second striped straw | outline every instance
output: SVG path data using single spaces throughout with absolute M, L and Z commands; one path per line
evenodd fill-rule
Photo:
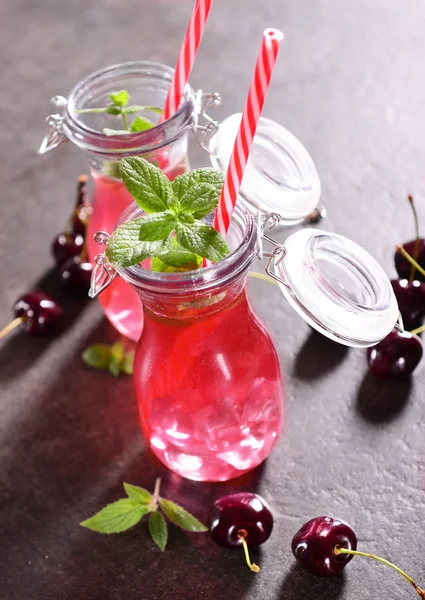
M 249 91 L 246 100 L 240 126 L 236 138 L 227 171 L 225 180 L 213 223 L 215 229 L 225 237 L 228 230 L 234 207 L 236 203 L 250 151 L 269 85 L 273 68 L 275 64 L 279 48 L 284 36 L 279 29 L 269 28 L 264 31 L 261 45 Z

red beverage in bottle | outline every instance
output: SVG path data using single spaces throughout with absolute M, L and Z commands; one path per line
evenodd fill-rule
M 282 414 L 282 395 L 278 361 L 275 350 L 269 336 L 252 311 L 240 280 L 222 290 L 218 286 L 215 297 L 225 296 L 218 303 L 203 307 L 203 299 L 185 299 L 178 311 L 167 304 L 160 307 L 160 314 L 155 314 L 145 307 L 143 334 L 137 349 L 134 367 L 134 379 L 143 431 L 154 453 L 172 470 L 191 479 L 213 481 L 227 480 L 240 475 L 258 465 L 268 456 L 276 442 L 281 428 Z
M 95 255 L 99 253 L 99 246 L 94 240 L 94 234 L 98 231 L 112 232 L 121 213 L 135 201 L 127 190 L 122 180 L 92 172 L 94 184 L 93 211 L 88 224 L 87 235 L 87 247 L 89 259 L 93 264 Z M 122 334 L 135 341 L 139 339 L 143 325 L 143 313 L 139 297 L 130 285 L 120 278 L 116 279 L 99 298 L 104 314 L 116 329 Z M 172 167 L 164 166 L 163 171 L 171 180 L 187 170 L 186 162 L 182 162 Z

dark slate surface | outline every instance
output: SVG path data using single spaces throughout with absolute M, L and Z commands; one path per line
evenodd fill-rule
M 291 536 L 306 519 L 323 513 L 347 519 L 356 530 L 362 549 L 384 553 L 425 584 L 423 521 L 424 517 L 424 363 L 410 384 L 381 384 L 367 376 L 364 351 L 346 350 L 309 331 L 282 300 L 277 290 L 255 280 L 249 284 L 252 301 L 273 335 L 286 375 L 286 432 L 266 465 L 242 480 L 223 485 L 204 485 L 185 481 L 163 469 L 147 451 L 139 429 L 131 382 L 84 369 L 78 355 L 89 342 L 115 339 L 95 303 L 68 306 L 74 321 L 62 336 L 50 341 L 31 340 L 18 333 L 0 346 L 0 598 L 7 600 L 177 600 L 255 599 L 310 600 L 412 598 L 415 592 L 396 574 L 360 558 L 351 563 L 344 576 L 331 581 L 315 579 L 295 567 L 290 550 Z M 425 219 L 425 120 L 424 3 L 417 0 L 402 4 L 393 0 L 342 2 L 338 0 L 270 0 L 266 2 L 216 0 L 191 82 L 222 93 L 224 101 L 218 113 L 221 117 L 241 109 L 263 27 L 274 25 L 285 29 L 286 36 L 264 114 L 282 122 L 307 145 L 318 166 L 330 215 L 323 226 L 354 238 L 372 252 L 393 275 L 392 247 L 412 234 L 411 218 L 404 198 L 409 191 L 417 195 L 421 220 Z M 65 93 L 84 75 L 109 63 L 139 58 L 174 63 L 191 8 L 191 2 L 116 0 L 58 2 L 54 0 L 3 0 L 0 43 L 2 183 L 0 241 L 2 272 L 0 322 L 7 323 L 13 300 L 36 281 L 50 276 L 49 240 L 63 225 L 74 197 L 74 178 L 86 168 L 83 155 L 70 145 L 42 159 L 36 156 L 51 95 Z M 254 557 L 264 568 L 259 576 L 247 572 L 240 552 L 223 551 L 204 536 L 192 537 L 173 530 L 167 552 L 162 554 L 148 542 L 144 525 L 128 535 L 103 537 L 81 529 L 78 522 L 121 494 L 122 480 L 152 487 L 157 476 L 163 476 L 163 491 L 205 520 L 209 504 L 226 491 L 257 489 L 273 506 L 276 523 L 272 537 Z M 193 144 L 193 165 L 206 162 Z

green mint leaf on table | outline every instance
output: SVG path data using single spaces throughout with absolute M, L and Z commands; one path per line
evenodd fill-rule
M 108 370 L 113 376 L 118 377 L 120 373 L 131 375 L 133 371 L 134 352 L 129 352 L 125 353 L 123 346 L 119 341 L 111 346 L 104 344 L 96 344 L 85 349 L 82 354 L 82 359 L 85 364 L 90 367 L 101 370 Z
M 229 254 L 229 249 L 223 237 L 212 227 L 203 223 L 196 222 L 190 225 L 179 222 L 176 228 L 176 235 L 178 243 L 183 247 L 196 254 L 217 263 Z
M 168 533 L 167 523 L 161 511 L 165 514 L 172 523 L 190 532 L 201 533 L 209 530 L 202 523 L 182 507 L 169 500 L 160 497 L 159 493 L 161 480 L 158 478 L 155 483 L 154 493 L 150 494 L 146 489 L 126 483 L 123 484 L 128 497 L 117 501 L 102 509 L 92 517 L 80 523 L 80 525 L 97 532 L 107 534 L 123 532 L 137 524 L 146 514 L 150 514 L 148 525 L 150 535 L 159 548 L 164 551 L 167 543 Z
M 111 356 L 109 366 L 109 371 L 114 377 L 118 377 L 120 373 L 121 368 L 121 364 L 124 358 L 124 348 L 121 342 L 117 342 L 112 345 L 111 351 Z
M 171 211 L 167 210 L 168 211 L 159 212 L 148 215 L 142 219 L 139 232 L 139 239 L 142 241 L 153 241 L 164 240 L 175 228 L 177 221 L 175 214 Z
M 131 124 L 130 129 L 131 133 L 144 131 L 152 128 L 155 125 L 148 119 L 140 116 L 136 116 L 138 117 L 135 117 Z
M 80 523 L 80 525 L 97 532 L 106 534 L 119 533 L 128 530 L 139 522 L 144 515 L 152 510 L 146 505 L 139 504 L 130 498 L 125 498 L 107 506 L 101 510 L 92 517 Z
M 165 211 L 170 207 L 173 196 L 173 191 L 170 182 L 160 169 L 143 159 L 136 157 L 123 158 L 120 162 L 120 173 L 126 187 L 136 202 L 145 212 L 150 213 Z
M 141 504 L 148 504 L 152 503 L 153 499 L 152 494 L 145 489 L 138 486 L 135 486 L 124 482 L 123 485 L 128 497 L 134 501 Z
M 149 532 L 153 540 L 157 545 L 161 551 L 164 551 L 166 547 L 168 536 L 168 531 L 167 524 L 163 516 L 160 512 L 156 511 L 151 513 L 148 524 Z
M 182 174 L 175 178 L 172 184 L 173 192 L 176 198 L 180 201 L 191 188 L 201 183 L 208 184 L 215 188 L 217 193 L 217 202 L 223 186 L 225 176 L 223 172 L 209 168 L 200 168 Z
M 185 530 L 192 532 L 205 532 L 209 529 L 205 526 L 197 519 L 182 507 L 169 500 L 160 497 L 159 504 L 161 509 L 171 522 Z
M 114 93 L 110 93 L 109 96 L 110 99 L 113 104 L 122 107 L 126 106 L 128 103 L 130 98 L 129 93 L 125 90 L 121 90 L 121 91 Z
M 82 354 L 82 359 L 85 364 L 93 368 L 100 369 L 108 369 L 111 358 L 111 348 L 106 344 L 98 344 L 87 347 Z
M 134 356 L 134 352 L 127 352 L 125 354 L 121 364 L 121 372 L 126 375 L 131 375 L 133 372 Z
M 105 254 L 109 262 L 114 265 L 121 267 L 128 267 L 139 263 L 148 258 L 165 254 L 171 249 L 172 245 L 170 237 L 164 240 L 153 242 L 148 242 L 140 241 L 139 236 L 141 224 L 144 218 L 140 218 L 131 220 L 118 227 L 111 235 L 106 246 Z

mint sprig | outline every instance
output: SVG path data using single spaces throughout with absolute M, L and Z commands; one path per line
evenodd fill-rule
M 100 370 L 108 370 L 113 377 L 118 377 L 122 373 L 127 375 L 131 375 L 133 371 L 134 352 L 125 352 L 122 342 L 116 342 L 111 346 L 104 344 L 97 344 L 90 346 L 84 350 L 81 356 L 83 361 L 88 366 Z
M 129 93 L 125 90 L 121 90 L 117 92 L 113 92 L 108 95 L 110 102 L 106 107 L 96 107 L 85 109 L 78 109 L 74 112 L 81 114 L 94 113 L 103 113 L 115 116 L 120 116 L 124 129 L 103 128 L 103 133 L 108 136 L 113 135 L 126 135 L 130 133 L 134 133 L 144 131 L 153 127 L 154 123 L 148 118 L 141 116 L 136 116 L 130 124 L 127 116 L 137 112 L 148 111 L 154 112 L 161 114 L 163 109 L 153 106 L 148 106 L 132 105 L 128 106 L 130 99 Z
M 167 544 L 168 532 L 168 526 L 164 515 L 174 524 L 187 531 L 198 533 L 208 531 L 207 527 L 182 507 L 160 496 L 160 479 L 156 479 L 154 494 L 143 488 L 125 483 L 124 488 L 128 497 L 117 501 L 103 508 L 92 517 L 79 524 L 84 527 L 99 533 L 110 534 L 123 532 L 133 527 L 142 520 L 145 515 L 150 514 L 148 528 L 152 539 L 163 552 Z
M 224 181 L 224 173 L 210 168 L 199 169 L 180 175 L 171 183 L 158 167 L 139 157 L 131 157 L 120 160 L 120 175 L 126 187 L 136 202 L 148 215 L 130 220 L 117 228 L 111 236 L 106 247 L 106 256 L 112 265 L 118 267 L 128 267 L 139 263 L 147 258 L 152 258 L 152 270 L 161 271 L 171 271 L 192 270 L 199 267 L 204 257 L 216 263 L 227 256 L 230 251 L 223 237 L 212 227 L 201 220 L 213 211 L 217 206 Z

